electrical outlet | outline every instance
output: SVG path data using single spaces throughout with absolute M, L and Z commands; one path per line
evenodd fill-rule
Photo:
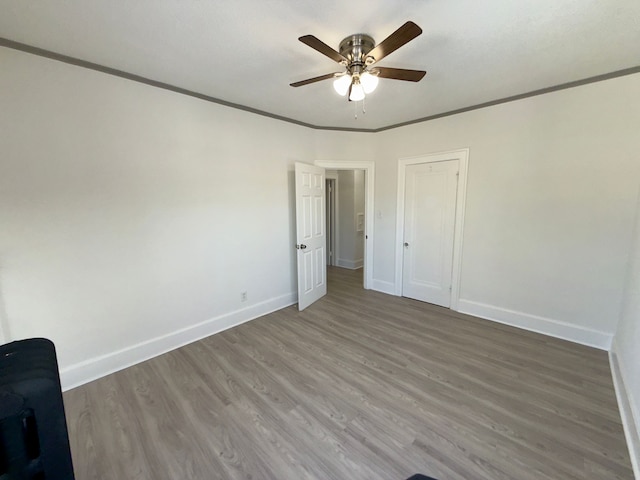
M 245 290 L 243 293 L 242 291 L 240 295 L 241 299 L 241 302 L 243 302 L 247 301 L 247 293 Z

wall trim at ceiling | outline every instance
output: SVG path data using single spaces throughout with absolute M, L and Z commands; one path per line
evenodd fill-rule
M 397 128 L 404 126 L 454 115 L 488 107 L 550 93 L 561 90 L 572 88 L 633 74 L 640 73 L 640 65 L 633 67 L 582 79 L 524 93 L 486 102 L 479 104 L 425 117 L 380 128 L 375 130 L 377 132 Z
M 519 100 L 535 96 L 633 74 L 640 73 L 640 65 L 599 75 L 536 90 L 454 110 L 374 129 L 323 126 L 311 124 L 283 116 L 227 101 L 169 84 L 91 62 L 0 37 L 0 46 L 9 48 L 50 59 L 93 70 L 196 98 L 228 107 L 313 129 L 336 131 L 374 133 L 463 113 L 500 104 Z

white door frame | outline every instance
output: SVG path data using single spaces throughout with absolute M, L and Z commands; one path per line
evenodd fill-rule
M 469 148 L 458 150 L 428 154 L 415 157 L 403 158 L 398 161 L 397 212 L 395 262 L 396 266 L 395 279 L 395 292 L 397 296 L 402 296 L 404 223 L 406 169 L 408 165 L 437 162 L 451 160 L 459 160 L 459 176 L 456 203 L 456 215 L 454 231 L 454 241 L 451 297 L 450 310 L 458 311 L 462 259 L 463 233 L 468 165 Z
M 365 170 L 365 227 L 364 258 L 364 276 L 363 285 L 364 289 L 371 289 L 373 284 L 373 254 L 374 198 L 375 172 L 375 163 L 372 161 L 332 161 L 316 160 L 315 165 L 332 170 Z

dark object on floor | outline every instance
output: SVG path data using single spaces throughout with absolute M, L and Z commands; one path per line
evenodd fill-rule
M 44 339 L 29 339 L 0 346 L 0 480 L 74 480 L 73 470 L 57 362 L 54 345 L 51 341 Z
M 437 479 L 420 474 L 416 474 L 407 479 L 408 480 L 435 480 Z

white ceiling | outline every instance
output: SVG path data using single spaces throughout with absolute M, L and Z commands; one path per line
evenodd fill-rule
M 640 0 L 403 0 L 329 0 L 2 0 L 0 7 L 0 37 L 110 67 L 226 101 L 317 126 L 365 129 L 376 129 L 640 65 Z M 310 33 L 336 49 L 342 38 L 353 33 L 368 33 L 379 43 L 407 20 L 415 21 L 425 33 L 379 62 L 381 66 L 428 70 L 420 84 L 382 79 L 377 90 L 366 99 L 366 114 L 354 119 L 354 105 L 335 93 L 329 80 L 293 89 L 288 83 L 339 70 L 338 64 L 296 40 L 299 36 Z

